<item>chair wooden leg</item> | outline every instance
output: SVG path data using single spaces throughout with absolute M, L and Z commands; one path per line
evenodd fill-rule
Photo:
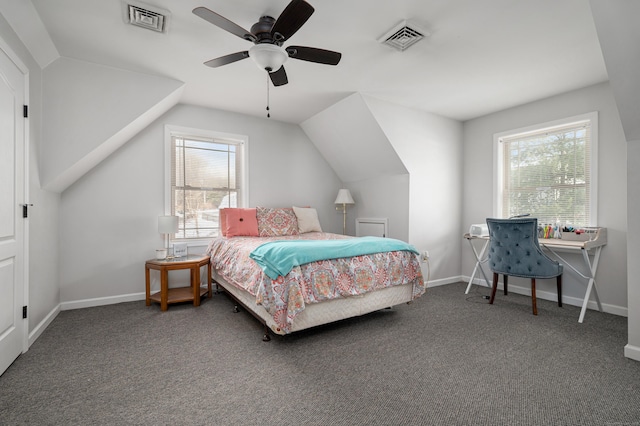
M 558 275 L 557 280 L 557 288 L 558 302 L 558 306 L 561 307 L 562 307 L 562 275 Z
M 504 295 L 508 295 L 508 275 L 503 275 L 503 283 L 504 283 L 503 287 Z
M 498 280 L 498 273 L 493 272 L 493 282 L 491 295 L 489 304 L 493 304 L 494 301 L 497 288 Z
M 531 295 L 532 299 L 533 315 L 537 315 L 537 308 L 536 295 L 535 282 L 535 278 L 532 278 L 531 281 Z

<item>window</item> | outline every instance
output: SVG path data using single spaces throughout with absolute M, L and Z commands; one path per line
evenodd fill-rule
M 597 112 L 531 127 L 502 133 L 494 136 L 496 184 L 494 202 L 496 210 L 493 215 L 505 218 L 528 213 L 533 217 L 537 217 L 539 223 L 560 224 L 575 226 L 592 226 L 597 224 Z
M 167 126 L 165 133 L 167 149 L 165 165 L 168 175 L 166 179 L 166 213 L 179 217 L 179 228 L 177 233 L 172 236 L 172 240 L 187 241 L 216 237 L 219 232 L 219 208 L 228 207 L 241 207 L 246 205 L 247 195 L 246 157 L 247 143 L 247 136 L 232 135 Z

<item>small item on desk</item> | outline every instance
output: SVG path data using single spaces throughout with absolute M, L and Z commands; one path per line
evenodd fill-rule
M 470 227 L 469 234 L 473 237 L 478 237 L 489 236 L 488 227 L 485 222 L 485 224 L 472 224 Z
M 550 224 L 542 225 L 538 227 L 538 238 L 547 239 L 561 239 L 562 237 L 563 228 L 558 222 L 555 226 Z
M 553 238 L 557 239 L 561 239 L 562 235 L 562 227 L 559 222 L 557 222 L 554 228 L 554 233 Z

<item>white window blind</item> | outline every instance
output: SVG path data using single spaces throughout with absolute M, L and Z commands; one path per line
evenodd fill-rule
M 538 218 L 539 223 L 560 223 L 564 225 L 585 226 L 592 224 L 594 211 L 592 168 L 592 118 L 565 123 L 551 127 L 503 136 L 499 138 L 501 157 L 502 183 L 500 204 L 502 217 L 509 217 L 527 213 Z
M 171 163 L 170 189 L 171 195 L 171 214 L 179 217 L 179 232 L 173 236 L 172 240 L 186 240 L 215 237 L 219 232 L 219 207 L 237 207 L 242 204 L 243 180 L 243 153 L 244 145 L 242 141 L 220 138 L 211 138 L 178 134 L 171 134 Z

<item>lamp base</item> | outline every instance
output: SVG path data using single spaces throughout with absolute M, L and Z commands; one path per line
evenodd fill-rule
M 343 235 L 346 235 L 346 204 L 342 204 L 342 206 L 340 207 L 336 207 L 336 210 L 344 212 L 343 213 Z

